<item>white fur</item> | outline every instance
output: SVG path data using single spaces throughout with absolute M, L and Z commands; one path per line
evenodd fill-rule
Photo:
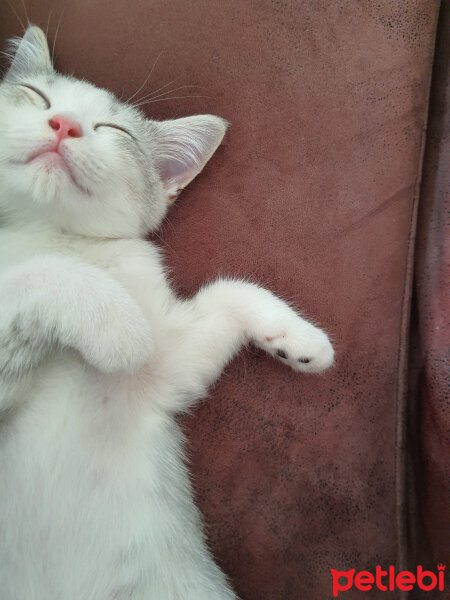
M 242 281 L 220 280 L 204 287 L 192 299 L 180 300 L 170 289 L 159 250 L 142 236 L 159 225 L 174 194 L 198 173 L 220 143 L 226 126 L 218 117 L 200 116 L 162 124 L 149 121 L 132 107 L 120 104 L 112 95 L 89 84 L 64 77 L 53 72 L 43 32 L 32 27 L 15 46 L 16 55 L 0 89 L 0 209 L 4 223 L 0 233 L 0 580 L 2 600 L 225 600 L 237 599 L 207 549 L 183 458 L 183 439 L 175 420 L 176 412 L 187 411 L 206 391 L 241 345 L 252 341 L 299 372 L 318 372 L 333 364 L 333 350 L 327 336 L 266 289 Z M 77 182 L 59 165 L 42 158 L 26 163 L 35 150 L 54 143 L 54 132 L 47 122 L 55 113 L 73 117 L 83 126 L 83 137 L 65 140 L 61 150 Z M 109 127 L 93 128 L 104 121 L 126 126 L 136 139 Z M 49 96 L 51 108 L 33 91 L 17 84 L 31 84 Z

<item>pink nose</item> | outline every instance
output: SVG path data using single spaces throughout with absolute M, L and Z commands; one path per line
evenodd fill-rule
M 59 141 L 70 137 L 74 138 L 81 137 L 83 134 L 81 125 L 75 121 L 69 119 L 63 116 L 56 115 L 49 120 L 49 124 L 57 133 Z

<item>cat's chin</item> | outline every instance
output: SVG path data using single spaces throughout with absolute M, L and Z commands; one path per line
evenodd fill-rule
M 52 189 L 57 185 L 61 190 L 68 187 L 72 192 L 76 190 L 84 195 L 90 196 L 92 192 L 78 182 L 72 170 L 65 159 L 57 152 L 49 151 L 41 154 L 28 163 L 28 166 L 32 168 L 32 177 L 34 184 L 38 190 Z
M 12 189 L 21 189 L 25 194 L 30 194 L 40 203 L 46 203 L 58 195 L 58 191 L 64 193 L 76 192 L 76 195 L 91 196 L 92 192 L 78 181 L 66 159 L 58 151 L 48 150 L 33 155 L 25 161 L 15 160 L 9 160 L 10 169 L 9 173 L 0 174 L 0 179 L 10 180 Z
M 57 151 L 45 151 L 33 157 L 29 164 L 37 167 L 39 173 L 39 177 L 41 180 L 47 176 L 54 181 L 56 177 L 61 183 L 68 182 L 84 194 L 90 195 L 90 191 L 85 187 L 79 183 L 66 159 Z

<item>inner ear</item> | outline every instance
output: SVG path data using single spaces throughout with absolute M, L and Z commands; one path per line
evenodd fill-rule
M 158 170 L 170 200 L 175 199 L 181 190 L 185 188 L 202 170 L 221 142 L 225 133 L 227 125 L 226 121 L 218 117 L 210 115 L 199 115 L 190 117 L 156 123 L 156 161 Z
M 25 76 L 31 76 L 53 71 L 53 67 L 46 37 L 43 31 L 38 27 L 33 25 L 28 27 L 22 38 L 10 40 L 7 53 L 11 58 L 11 64 L 5 76 L 5 80 L 15 79 L 19 79 Z

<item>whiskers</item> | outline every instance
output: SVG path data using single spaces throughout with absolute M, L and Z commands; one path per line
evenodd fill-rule
M 25 14 L 26 21 L 28 25 L 30 25 L 30 21 L 27 9 L 25 2 L 25 0 L 21 0 L 21 1 Z
M 26 29 L 24 22 L 19 15 L 17 11 L 9 0 L 6 0 L 6 3 L 9 7 L 11 11 L 15 16 L 23 31 L 24 33 Z M 22 1 L 23 6 L 25 10 L 25 17 L 27 21 L 29 25 L 29 21 L 25 5 Z
M 123 102 L 130 104 L 129 103 L 133 105 L 130 101 L 138 95 L 142 90 L 145 86 L 149 80 L 158 62 L 161 55 L 162 55 L 163 51 L 161 51 L 154 62 L 152 67 L 149 73 L 140 87 L 128 98 Z
M 53 7 L 49 12 L 49 14 L 47 20 L 46 26 L 45 33 L 46 38 L 48 38 L 49 30 L 50 23 L 53 12 Z
M 156 95 L 156 91 L 143 97 L 132 105 L 137 108 L 156 102 L 178 99 L 191 98 L 207 98 L 210 96 L 202 95 L 192 94 L 180 96 L 171 96 L 169 95 L 184 89 L 202 89 L 201 86 L 193 85 L 184 85 L 166 91 Z M 165 87 L 171 84 L 167 84 Z
M 68 5 L 66 4 L 62 10 L 59 17 L 54 37 L 53 41 L 52 48 L 51 56 L 52 64 L 54 63 L 54 59 L 56 43 L 62 20 L 64 14 L 66 10 Z
M 146 77 L 144 81 L 136 91 L 123 102 L 127 103 L 136 109 L 151 103 L 178 99 L 191 98 L 207 98 L 210 96 L 201 95 L 197 94 L 193 95 L 172 96 L 169 94 L 173 94 L 183 89 L 201 89 L 201 86 L 195 85 L 184 85 L 169 89 L 165 89 L 180 81 L 183 75 L 181 75 L 152 91 L 140 97 L 137 97 L 144 88 L 150 79 L 163 52 L 162 50 L 158 55 L 149 73 Z M 135 98 L 134 102 L 130 102 Z
M 14 14 L 24 33 L 29 26 L 32 25 L 25 2 L 25 0 L 21 0 L 25 21 L 21 18 L 18 12 L 14 7 L 11 0 L 6 0 L 6 3 L 9 7 L 12 13 Z M 59 16 L 51 50 L 51 56 L 52 64 L 54 61 L 55 49 L 59 31 L 60 29 L 63 16 L 68 6 L 68 2 L 62 9 Z M 48 38 L 51 20 L 53 13 L 53 7 L 49 12 L 46 23 L 45 29 L 44 29 L 46 37 Z
M 143 100 L 148 97 L 153 95 L 167 87 L 177 82 L 181 79 L 182 75 L 181 75 L 176 78 L 170 82 L 166 83 L 165 85 L 161 86 L 152 92 L 150 92 L 144 96 L 139 99 L 136 100 L 134 104 Z

